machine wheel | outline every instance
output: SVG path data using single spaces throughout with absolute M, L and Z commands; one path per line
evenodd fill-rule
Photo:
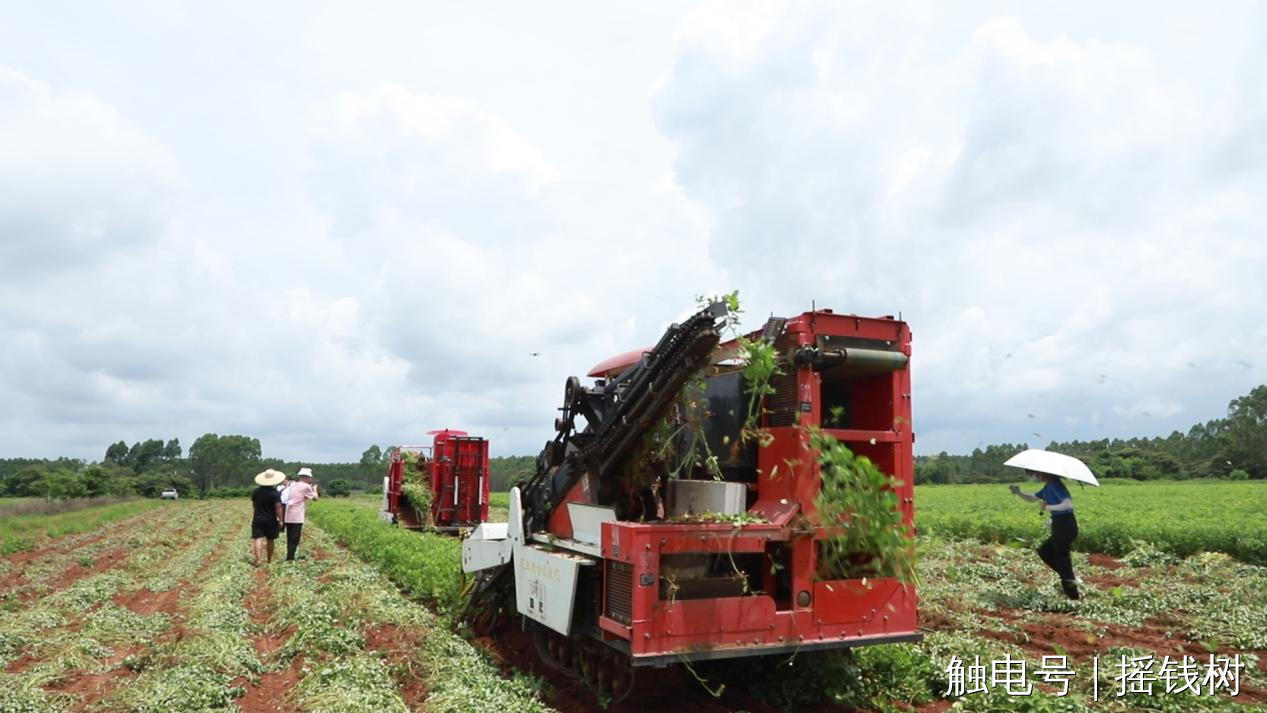
M 569 376 L 565 383 L 564 408 L 570 411 L 574 410 L 574 406 L 578 403 L 583 393 L 582 387 L 579 378 L 575 376 Z

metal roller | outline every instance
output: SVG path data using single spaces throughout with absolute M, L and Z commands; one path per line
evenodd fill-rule
M 897 371 L 906 368 L 909 358 L 902 352 L 875 349 L 848 347 L 821 349 L 814 347 L 806 347 L 796 353 L 795 360 L 798 365 L 808 365 L 819 371 L 831 371 L 833 375 L 842 375 L 850 377 L 867 376 Z

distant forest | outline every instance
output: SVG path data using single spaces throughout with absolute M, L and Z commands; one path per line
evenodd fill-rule
M 294 475 L 300 467 L 310 467 L 328 493 L 355 490 L 378 491 L 386 473 L 392 447 L 369 446 L 357 463 L 325 463 L 290 461 L 262 457 L 259 439 L 241 435 L 206 434 L 197 439 L 185 454 L 178 439 L 151 439 L 130 445 L 123 441 L 108 445 L 100 462 L 88 462 L 78 459 L 0 459 L 0 497 L 37 497 L 51 499 L 112 496 L 157 497 L 162 490 L 175 487 L 182 496 L 230 497 L 243 495 L 253 487 L 253 475 L 269 467 Z M 496 491 L 508 490 L 512 483 L 531 474 L 536 456 L 512 456 L 490 459 L 490 487 Z
M 164 489 L 175 486 L 182 495 L 237 496 L 250 489 L 254 474 L 271 467 L 293 475 L 302 466 L 311 467 L 321 483 L 345 489 L 379 490 L 393 447 L 369 446 L 356 463 L 295 462 L 262 457 L 259 440 L 250 436 L 206 434 L 197 439 L 185 454 L 178 439 L 151 439 L 129 445 L 122 440 L 106 447 L 101 462 L 88 462 L 78 459 L 0 459 L 0 497 L 39 497 L 52 499 L 110 496 L 156 496 Z M 1166 437 L 1053 442 L 1044 447 L 1083 459 L 1099 477 L 1145 480 L 1202 478 L 1267 479 L 1267 384 L 1229 403 L 1226 417 L 1193 425 L 1186 434 L 1176 431 Z M 1011 482 L 1018 479 L 1016 470 L 1002 466 L 1004 461 L 1030 444 L 995 444 L 966 455 L 941 454 L 916 457 L 916 483 L 958 483 Z M 491 458 L 490 488 L 503 492 L 516 482 L 533 474 L 535 455 Z
M 1226 417 L 1196 424 L 1185 433 L 1176 431 L 1165 437 L 1056 442 L 1046 444 L 999 444 L 977 449 L 967 455 L 940 454 L 916 457 L 916 483 L 1015 482 L 1018 478 L 1016 470 L 1002 465 L 1005 460 L 1028 447 L 1040 447 L 1081 458 L 1099 478 L 1125 478 L 1139 480 L 1207 478 L 1267 479 L 1267 385 L 1259 385 L 1248 394 L 1230 402 Z

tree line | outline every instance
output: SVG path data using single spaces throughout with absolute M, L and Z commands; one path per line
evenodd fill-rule
M 182 494 L 240 495 L 252 488 L 254 474 L 271 467 L 292 475 L 307 465 L 327 487 L 340 480 L 346 489 L 379 490 L 394 448 L 372 445 L 353 463 L 312 463 L 262 457 L 259 439 L 247 436 L 207 433 L 197 439 L 185 454 L 178 439 L 149 439 L 131 444 L 121 440 L 107 446 L 99 463 L 75 459 L 0 459 L 0 497 L 38 497 L 50 499 L 114 496 L 156 497 L 163 489 L 174 487 Z M 1195 424 L 1185 433 L 1176 431 L 1165 437 L 1052 442 L 1046 448 L 1082 458 L 1099 477 L 1143 480 L 1200 478 L 1267 479 L 1267 385 L 1262 385 L 1229 403 L 1226 417 Z M 965 455 L 940 454 L 916 457 L 916 483 L 1014 482 L 1018 472 L 1002 465 L 1007 458 L 1030 446 L 1021 443 L 988 445 Z M 535 455 L 490 458 L 490 488 L 503 492 L 535 471 Z
M 259 439 L 243 435 L 221 435 L 209 433 L 198 438 L 185 454 L 178 439 L 149 439 L 129 445 L 121 440 L 106 447 L 102 460 L 96 463 L 72 458 L 42 459 L 16 458 L 0 459 L 0 497 L 36 497 L 50 499 L 98 497 L 156 497 L 165 489 L 174 488 L 183 496 L 194 495 L 220 497 L 245 495 L 254 487 L 253 476 L 270 467 L 294 476 L 300 467 L 311 467 L 320 482 L 331 495 L 352 490 L 379 491 L 394 445 L 384 449 L 374 444 L 365 450 L 357 463 L 315 463 L 263 457 Z M 495 491 L 505 491 L 515 482 L 532 474 L 536 458 L 531 455 L 490 459 L 490 487 Z
M 1195 424 L 1186 433 L 1175 431 L 1164 437 L 1051 442 L 1044 448 L 1080 458 L 1101 478 L 1126 478 L 1138 480 L 1207 478 L 1248 479 L 1267 479 L 1267 385 L 1259 385 L 1244 396 L 1231 400 L 1226 417 Z M 916 457 L 916 483 L 1015 482 L 1018 477 L 1015 469 L 1002 466 L 1004 461 L 1029 446 L 1023 443 L 991 445 L 967 455 L 951 455 L 944 453 Z

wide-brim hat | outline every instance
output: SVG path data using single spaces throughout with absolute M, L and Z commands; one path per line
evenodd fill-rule
M 258 485 L 265 486 L 274 486 L 279 484 L 285 480 L 286 476 L 280 471 L 273 469 L 268 469 L 255 476 L 254 480 Z

